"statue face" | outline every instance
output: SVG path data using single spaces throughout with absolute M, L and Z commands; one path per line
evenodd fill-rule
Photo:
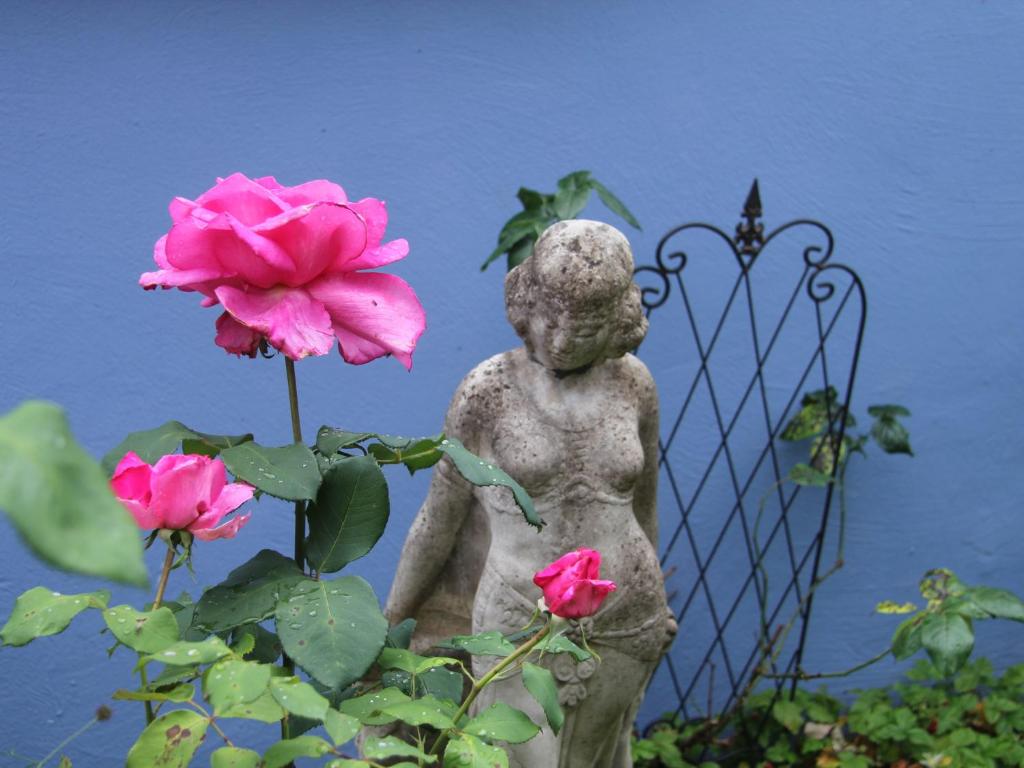
M 528 344 L 535 359 L 547 368 L 554 370 L 569 371 L 584 367 L 600 360 L 607 348 L 611 325 L 609 313 L 604 311 L 586 312 L 572 308 L 555 308 L 550 304 L 539 309 L 530 319 Z

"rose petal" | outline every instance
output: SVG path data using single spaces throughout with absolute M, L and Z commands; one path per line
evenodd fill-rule
M 411 355 L 418 339 L 425 329 L 425 317 L 423 309 L 411 287 L 397 276 L 379 273 L 349 273 L 342 275 L 330 275 L 311 283 L 308 289 L 311 295 L 325 306 L 340 344 L 342 354 L 349 363 L 361 364 L 387 353 L 394 355 L 407 369 L 411 368 Z M 354 337 L 370 343 L 355 342 Z
M 267 219 L 286 209 L 279 198 L 265 186 L 239 173 L 235 173 L 217 183 L 214 187 L 201 195 L 195 202 L 197 206 L 219 213 L 229 213 L 243 223 L 251 226 Z
M 190 529 L 194 536 L 200 540 L 209 541 L 222 538 L 232 538 L 237 534 L 239 530 L 251 517 L 251 513 L 246 514 L 233 517 L 230 521 L 216 528 L 198 529 Z
M 373 248 L 367 248 L 356 258 L 345 264 L 345 271 L 352 271 L 379 267 L 405 258 L 409 252 L 409 245 L 405 239 L 400 238 Z
M 278 288 L 266 291 L 246 291 L 230 286 L 221 286 L 215 289 L 216 296 L 225 309 L 240 323 L 266 337 L 272 345 L 294 360 L 311 355 L 323 355 L 330 351 L 334 338 L 330 317 L 321 302 L 314 300 L 302 289 Z
M 367 235 L 366 248 L 356 259 L 335 266 L 342 271 L 353 271 L 378 267 L 401 259 L 408 255 L 408 244 L 406 240 L 399 239 L 383 244 L 382 243 L 388 220 L 385 202 L 375 198 L 366 198 L 348 205 L 365 221 Z
M 293 273 L 282 277 L 280 282 L 292 286 L 304 285 L 328 269 L 335 269 L 335 265 L 351 261 L 362 253 L 366 244 L 366 227 L 358 215 L 347 207 L 330 203 L 319 203 L 294 209 L 270 220 L 255 228 L 256 232 L 275 242 L 292 259 Z
M 574 583 L 552 601 L 545 600 L 549 609 L 553 613 L 564 618 L 577 619 L 592 615 L 597 612 L 607 595 L 616 589 L 614 582 L 598 580 L 582 580 Z
M 153 468 L 151 512 L 160 520 L 160 527 L 178 530 L 186 528 L 202 513 L 208 510 L 225 483 L 225 472 L 223 462 L 198 455 L 169 455 L 161 458 Z
M 220 493 L 214 500 L 209 510 L 200 515 L 187 529 L 191 531 L 212 528 L 224 517 L 252 498 L 254 493 L 254 488 L 244 483 L 232 483 L 224 486 Z
M 227 352 L 241 356 L 255 357 L 258 348 L 261 335 L 247 326 L 240 323 L 227 312 L 223 312 L 216 322 L 216 332 L 215 343 L 225 349 Z
M 282 187 L 275 190 L 275 194 L 283 201 L 293 206 L 323 202 L 344 204 L 348 202 L 347 196 L 342 187 L 335 183 L 325 180 L 314 180 L 290 187 Z
M 152 494 L 150 488 L 152 468 L 133 452 L 128 452 L 116 466 L 111 482 L 111 488 L 118 499 L 132 515 L 142 529 L 152 529 L 159 526 L 159 519 L 149 509 Z
M 177 270 L 216 270 L 218 274 L 226 276 L 237 275 L 248 283 L 265 288 L 272 287 L 293 269 L 289 260 L 287 270 L 279 268 L 262 257 L 270 251 L 264 248 L 262 255 L 254 249 L 246 237 L 240 236 L 232 226 L 230 217 L 222 217 L 223 226 L 200 228 L 194 218 L 189 218 L 173 226 L 168 234 L 165 249 L 167 261 Z

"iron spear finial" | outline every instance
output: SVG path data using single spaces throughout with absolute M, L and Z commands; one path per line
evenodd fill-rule
M 752 258 L 756 256 L 764 242 L 764 226 L 759 220 L 763 213 L 759 190 L 758 180 L 755 178 L 745 203 L 742 215 L 745 220 L 736 225 L 736 235 L 734 239 L 739 249 L 740 254 Z

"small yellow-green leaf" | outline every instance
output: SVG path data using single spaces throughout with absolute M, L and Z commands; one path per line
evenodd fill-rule
M 127 757 L 126 768 L 184 768 L 189 765 L 195 753 L 205 736 L 209 721 L 198 713 L 188 710 L 176 710 L 160 716 L 146 727 L 130 750 Z
M 264 754 L 264 768 L 282 768 L 296 759 L 302 757 L 320 757 L 333 751 L 331 745 L 319 737 L 308 735 L 304 735 L 279 741 L 270 747 Z
M 225 746 L 214 751 L 211 756 L 211 768 L 260 768 L 261 757 L 257 752 L 247 749 Z
M 179 641 L 156 653 L 146 656 L 144 661 L 157 661 L 168 665 L 179 666 L 210 663 L 232 653 L 226 644 L 218 636 L 213 636 L 202 641 L 196 642 Z
M 233 659 L 225 659 L 211 666 L 203 676 L 203 691 L 214 710 L 214 714 L 221 715 L 235 707 L 254 701 L 266 692 L 271 679 L 271 668 L 267 665 Z
M 886 600 L 878 603 L 875 609 L 877 613 L 884 614 L 904 614 L 911 613 L 917 610 L 916 605 L 911 602 L 907 602 L 900 604 Z
M 174 614 L 168 607 L 161 607 L 154 611 L 140 612 L 128 605 L 111 607 L 103 612 L 103 617 L 109 629 L 120 642 L 138 652 L 150 654 L 163 650 L 179 640 L 179 627 Z
M 489 745 L 469 734 L 462 734 L 449 742 L 444 754 L 444 768 L 509 768 L 507 753 L 503 749 Z
M 22 646 L 34 639 L 59 633 L 66 629 L 74 617 L 88 608 L 105 609 L 110 594 L 104 589 L 96 592 L 71 595 L 64 595 L 44 587 L 34 587 L 18 597 L 9 619 L 0 632 L 0 637 L 4 645 Z
M 351 716 L 329 708 L 326 712 L 323 720 L 325 729 L 335 745 L 345 744 L 356 736 L 361 726 L 359 720 Z
M 269 688 L 272 695 L 281 707 L 292 714 L 318 721 L 323 721 L 329 707 L 329 701 L 308 684 L 295 677 L 279 678 L 271 678 Z

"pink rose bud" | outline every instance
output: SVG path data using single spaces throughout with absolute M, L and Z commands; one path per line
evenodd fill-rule
M 186 530 L 202 540 L 234 537 L 251 515 L 237 515 L 224 525 L 216 525 L 228 514 L 253 497 L 254 489 L 245 483 L 227 483 L 225 466 L 220 459 L 201 455 L 165 455 L 152 467 L 133 452 L 128 452 L 116 467 L 111 483 L 114 494 L 133 516 L 142 529 Z
M 345 361 L 358 365 L 389 354 L 411 369 L 411 354 L 426 325 L 423 309 L 411 287 L 395 275 L 363 271 L 398 261 L 408 255 L 408 242 L 402 239 L 383 242 L 388 216 L 384 202 L 371 197 L 352 203 L 339 185 L 321 179 L 286 188 L 272 177 L 252 179 L 235 172 L 193 201 L 178 197 L 168 207 L 174 225 L 155 245 L 154 258 L 159 270 L 141 275 L 139 283 L 145 288 L 174 288 L 202 293 L 204 306 L 220 305 L 225 309 L 216 322 L 216 343 L 231 353 L 254 357 L 262 339 L 292 359 L 328 354 L 336 340 Z
M 592 615 L 597 612 L 607 595 L 616 589 L 615 582 L 599 579 L 600 553 L 594 550 L 582 548 L 562 556 L 550 565 L 535 574 L 533 580 L 536 585 L 542 589 L 548 610 L 553 614 L 564 618 L 577 619 Z

